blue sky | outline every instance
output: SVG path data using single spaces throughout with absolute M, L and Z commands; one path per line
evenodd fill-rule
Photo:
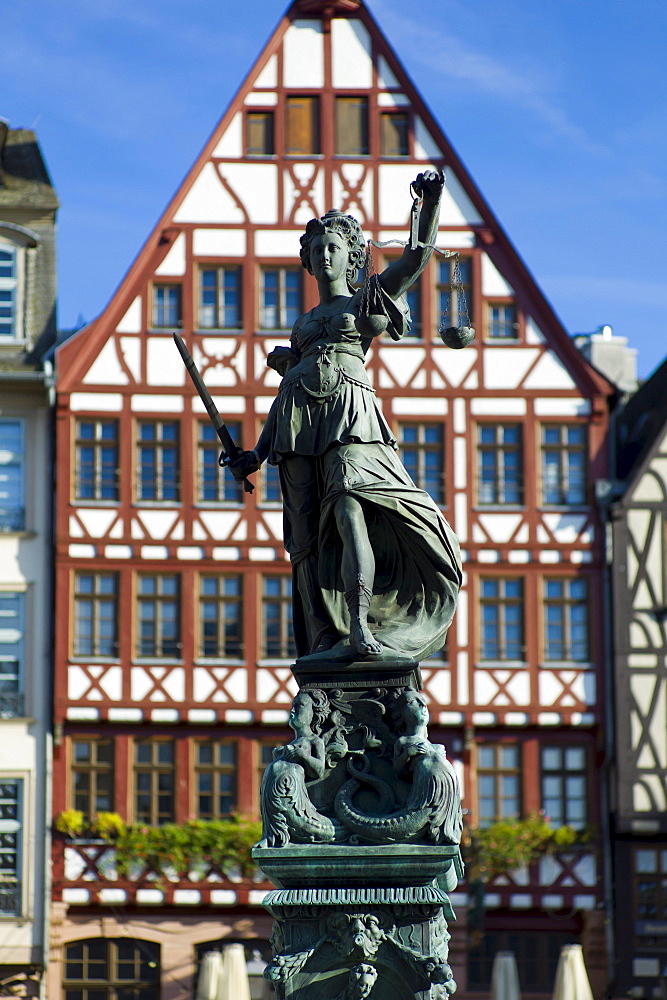
M 419 8 L 397 0 L 368 0 L 368 5 L 489 203 L 569 331 L 590 332 L 607 322 L 639 352 L 639 373 L 646 377 L 667 354 L 667 128 L 667 6 L 663 0 L 501 0 L 433 0 Z M 0 112 L 14 127 L 35 127 L 62 205 L 59 218 L 60 326 L 73 326 L 80 315 L 89 322 L 102 310 L 283 13 L 280 0 L 187 0 L 19 0 L 3 6 L 3 67 Z

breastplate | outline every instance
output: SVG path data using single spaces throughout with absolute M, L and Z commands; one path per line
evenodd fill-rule
M 299 376 L 299 384 L 306 394 L 315 401 L 322 402 L 332 397 L 339 389 L 343 376 L 342 368 L 336 355 L 336 345 L 327 345 L 323 344 L 316 347 L 309 356 L 303 359 L 301 363 L 302 370 Z

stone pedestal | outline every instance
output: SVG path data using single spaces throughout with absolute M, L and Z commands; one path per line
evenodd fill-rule
M 454 890 L 463 871 L 457 839 L 460 834 L 460 801 L 455 777 L 442 749 L 428 742 L 418 665 L 404 662 L 295 665 L 293 670 L 300 687 L 291 721 L 298 737 L 289 748 L 282 748 L 265 776 L 262 799 L 265 831 L 290 829 L 287 842 L 255 847 L 253 858 L 276 887 L 263 903 L 275 919 L 273 939 L 274 958 L 264 974 L 275 983 L 278 1000 L 443 1000 L 456 990 L 448 962 L 448 921 L 454 918 L 447 892 Z M 321 711 L 314 733 L 302 725 L 314 701 Z M 301 822 L 289 812 L 304 813 L 299 798 L 305 787 L 310 812 Z M 312 764 L 298 753 L 299 746 L 312 754 L 319 777 L 312 778 Z

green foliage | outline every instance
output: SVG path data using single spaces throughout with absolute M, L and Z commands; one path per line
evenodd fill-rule
M 213 869 L 223 873 L 232 873 L 244 877 L 252 877 L 256 870 L 251 855 L 252 846 L 261 838 L 261 823 L 250 818 L 236 815 L 217 821 L 190 820 L 182 824 L 173 823 L 155 827 L 138 824 L 126 825 L 117 813 L 99 813 L 92 824 L 85 824 L 83 813 L 75 810 L 69 810 L 56 817 L 55 828 L 69 837 L 80 836 L 84 831 L 107 842 L 114 847 L 118 872 L 122 876 L 128 876 L 138 866 L 170 878 L 187 877 L 188 873 Z
M 62 812 L 55 818 L 55 826 L 58 831 L 70 837 L 79 837 L 86 827 L 84 815 L 82 811 L 74 809 L 70 809 Z
M 125 834 L 126 830 L 126 826 L 119 814 L 112 812 L 99 812 L 92 827 L 99 837 L 109 842 L 113 841 Z
M 590 843 L 593 838 L 592 831 L 578 831 L 568 824 L 554 829 L 548 823 L 542 813 L 533 812 L 524 818 L 514 818 L 501 821 L 487 828 L 470 830 L 464 850 L 466 861 L 473 874 L 485 882 L 497 875 L 505 875 L 527 866 L 545 854 L 565 850 L 576 845 Z
M 251 876 L 255 869 L 251 856 L 252 846 L 261 838 L 261 824 L 246 817 L 233 816 L 228 819 L 216 821 L 190 820 L 183 824 L 168 824 L 158 827 L 147 827 L 140 824 L 130 825 L 116 843 L 116 853 L 119 872 L 127 874 L 132 864 L 139 862 L 158 872 L 184 874 L 192 870 L 213 868 L 221 872 L 237 871 L 243 876 Z

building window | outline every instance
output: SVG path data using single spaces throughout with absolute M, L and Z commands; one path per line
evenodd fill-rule
M 260 474 L 260 503 L 282 503 L 282 494 L 278 467 L 265 463 L 262 467 Z
M 542 426 L 542 503 L 546 505 L 581 505 L 587 502 L 586 470 L 587 466 L 586 427 L 582 425 L 567 425 L 551 424 Z
M 94 938 L 75 942 L 65 947 L 65 966 L 63 982 L 63 1000 L 160 1000 L 160 946 L 151 942 L 124 938 L 118 939 Z
M 241 267 L 225 266 L 214 268 L 202 268 L 200 272 L 200 293 L 199 326 L 203 329 L 239 329 L 242 324 L 241 299 Z
M 175 658 L 180 656 L 180 578 L 176 575 L 139 575 L 138 580 L 138 638 L 137 653 L 138 657 L 159 658 Z
M 283 659 L 293 657 L 296 653 L 294 641 L 292 619 L 292 575 L 272 575 L 263 577 L 262 622 L 262 657 L 267 658 L 279 658 Z
M 200 577 L 200 656 L 214 658 L 240 658 L 243 654 L 242 613 L 242 577 L 238 575 L 208 575 Z
M 320 150 L 319 127 L 319 98 L 315 96 L 287 96 L 285 103 L 285 155 L 295 156 L 319 154 Z
M 74 656 L 117 657 L 118 653 L 117 606 L 118 590 L 118 576 L 114 573 L 75 573 L 74 613 Z
M 588 662 L 589 658 L 588 595 L 588 581 L 583 578 L 565 579 L 545 579 L 544 584 L 544 660 Z
M 235 742 L 207 740 L 195 743 L 196 811 L 199 819 L 212 820 L 227 816 L 235 810 L 237 805 L 237 746 Z
M 201 421 L 199 425 L 198 458 L 198 499 L 200 503 L 231 503 L 240 504 L 243 500 L 243 485 L 235 480 L 228 466 L 220 466 L 219 457 L 222 450 L 220 439 L 211 423 Z M 240 422 L 225 422 L 233 440 L 240 445 L 242 438 Z
M 399 438 L 401 461 L 416 485 L 430 494 L 433 500 L 440 505 L 444 505 L 444 429 L 442 424 L 409 423 L 399 425 Z
M 364 96 L 345 96 L 335 98 L 335 155 L 362 156 L 369 154 L 368 98 Z
M 135 742 L 135 822 L 140 822 L 155 826 L 175 821 L 175 749 L 173 740 L 143 740 Z
M 177 421 L 140 421 L 138 427 L 138 446 L 137 494 L 138 500 L 179 501 L 179 426 Z
M 484 578 L 480 580 L 481 608 L 481 640 L 480 659 L 484 661 L 522 661 L 524 657 L 524 634 L 523 583 L 522 579 Z
M 274 111 L 258 111 L 248 112 L 246 116 L 246 136 L 247 154 L 253 156 L 262 156 L 273 155 L 275 150 L 274 135 Z
M 0 915 L 21 915 L 22 811 L 22 799 L 23 783 L 21 779 L 0 778 Z
M 77 420 L 76 436 L 75 498 L 81 500 L 99 500 L 118 501 L 119 492 L 118 420 Z
M 485 744 L 478 747 L 478 783 L 479 821 L 480 827 L 484 828 L 502 820 L 519 815 L 521 808 L 521 764 L 519 747 L 515 745 L 497 744 Z
M 180 285 L 156 285 L 153 289 L 153 307 L 152 326 L 157 329 L 164 328 L 173 328 L 182 326 L 182 291 Z
M 302 311 L 302 279 L 301 272 L 295 268 L 278 267 L 262 269 L 261 276 L 260 301 L 260 329 L 291 329 Z
M 24 661 L 25 609 L 25 593 L 0 592 L 0 718 L 16 718 L 24 716 L 23 665 Z
M 519 505 L 523 503 L 522 427 L 518 424 L 497 425 L 479 425 L 478 430 L 478 503 L 484 505 Z
M 581 747 L 542 746 L 541 751 L 541 773 L 542 807 L 552 826 L 570 825 L 578 830 L 583 830 L 588 820 L 587 794 L 586 751 Z
M 455 269 L 458 258 L 452 257 L 438 262 L 437 285 L 436 289 L 439 315 L 440 319 L 440 326 L 446 328 L 464 325 L 470 325 L 470 311 L 472 307 L 472 260 L 468 257 L 459 257 L 458 261 L 460 278 L 453 292 L 452 283 L 455 278 Z M 460 291 L 462 290 L 465 301 L 465 313 Z
M 93 821 L 98 812 L 114 811 L 114 745 L 111 739 L 92 740 L 88 739 L 73 739 L 72 744 L 72 807 L 81 811 L 88 820 Z
M 407 112 L 392 111 L 381 113 L 381 156 L 386 157 L 405 157 L 409 155 L 409 116 Z
M 489 339 L 508 340 L 518 340 L 518 327 L 515 304 L 487 303 L 487 335 Z
M 635 918 L 640 921 L 667 921 L 667 848 L 648 846 L 634 849 L 634 908 Z M 650 930 L 643 933 L 650 934 Z
M 24 424 L 23 420 L 0 419 L 0 532 L 22 531 L 25 527 L 25 519 L 24 450 Z
M 0 244 L 0 340 L 17 339 L 17 288 L 18 284 L 17 267 L 17 251 L 15 247 L 5 244 Z

